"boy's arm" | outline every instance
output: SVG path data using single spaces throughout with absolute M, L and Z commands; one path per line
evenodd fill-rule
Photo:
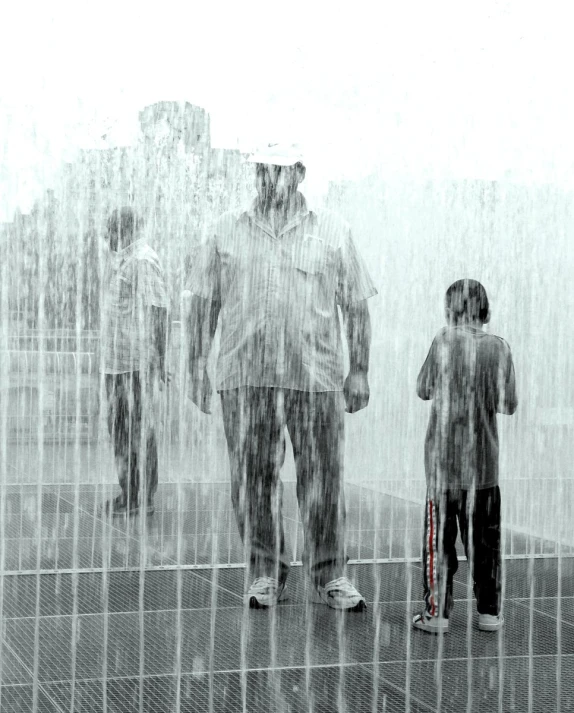
M 211 413 L 210 403 L 212 391 L 211 384 L 207 370 L 207 361 L 211 348 L 216 330 L 221 304 L 219 300 L 212 300 L 195 295 L 191 295 L 187 322 L 188 342 L 188 362 L 190 385 L 188 394 L 192 401 L 202 412 L 207 414 Z
M 370 395 L 368 381 L 368 376 L 371 336 L 371 325 L 369 311 L 366 298 L 345 306 L 341 305 L 341 310 L 347 338 L 350 364 L 349 373 L 345 381 L 344 390 L 347 412 L 354 413 L 364 408 L 368 405 Z
M 150 307 L 151 325 L 151 333 L 153 348 L 158 357 L 159 376 L 162 381 L 166 380 L 165 358 L 167 338 L 167 327 L 168 323 L 167 314 L 167 309 L 153 305 Z
M 425 361 L 418 376 L 417 383 L 417 395 L 423 400 L 431 400 L 434 395 L 434 391 L 436 383 L 437 366 L 436 353 L 436 339 L 434 339 Z
M 151 347 L 147 368 L 149 377 L 157 370 L 162 381 L 166 381 L 166 366 L 165 362 L 168 327 L 168 299 L 163 272 L 157 265 L 153 265 L 147 260 L 143 259 L 138 261 L 136 276 L 136 292 L 141 306 L 146 339 Z
M 506 415 L 511 415 L 515 413 L 518 403 L 516 391 L 515 376 L 515 372 L 510 347 L 504 341 L 503 354 L 500 363 L 498 375 L 498 395 L 497 412 Z
M 216 330 L 221 305 L 219 300 L 212 300 L 192 294 L 190 298 L 187 323 L 189 344 L 189 356 L 188 367 L 191 375 L 204 368 L 211 349 Z
M 220 263 L 217 250 L 215 233 L 199 247 L 195 256 L 184 293 L 188 347 L 188 369 L 190 381 L 188 395 L 196 406 L 204 413 L 210 413 L 211 385 L 207 370 L 207 359 L 211 349 L 221 307 Z

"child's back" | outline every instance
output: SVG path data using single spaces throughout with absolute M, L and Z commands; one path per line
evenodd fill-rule
M 513 363 L 509 346 L 502 338 L 486 333 L 479 327 L 469 323 L 442 328 L 435 338 L 418 378 L 417 391 L 420 398 L 433 400 L 432 409 L 425 444 L 425 468 L 428 484 L 444 489 L 483 489 L 498 485 L 498 441 L 496 413 L 513 414 L 517 406 Z
M 453 583 L 458 564 L 456 549 L 458 528 L 472 572 L 479 616 L 478 627 L 484 631 L 498 631 L 504 622 L 501 612 L 500 489 L 498 485 L 498 441 L 496 413 L 513 414 L 517 406 L 514 369 L 509 345 L 501 338 L 484 332 L 483 327 L 490 319 L 489 301 L 484 287 L 475 280 L 463 279 L 452 284 L 446 292 L 445 307 L 448 326 L 437 334 L 418 378 L 417 391 L 420 398 L 433 401 L 425 445 L 425 466 L 427 481 L 423 562 L 424 611 L 413 618 L 415 628 L 432 633 L 447 632 L 450 613 L 454 604 Z

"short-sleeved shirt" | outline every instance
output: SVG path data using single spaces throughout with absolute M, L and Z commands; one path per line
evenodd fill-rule
M 417 393 L 423 400 L 433 399 L 425 446 L 425 468 L 428 485 L 442 490 L 471 489 L 484 489 L 498 485 L 498 461 L 499 449 L 496 413 L 513 414 L 517 406 L 514 368 L 510 347 L 504 339 L 469 325 L 442 328 L 436 336 L 418 378 Z
M 299 209 L 277 235 L 257 210 L 257 202 L 247 211 L 225 214 L 209 232 L 193 265 L 187 287 L 194 295 L 221 302 L 221 334 L 216 386 L 219 391 L 245 386 L 274 387 L 314 392 L 339 391 L 343 388 L 343 357 L 338 306 L 345 307 L 375 295 L 377 291 L 356 248 L 348 225 L 332 213 L 309 211 L 303 197 L 298 193 Z
M 102 318 L 102 356 L 101 369 L 104 373 L 117 374 L 143 370 L 152 364 L 156 356 L 153 346 L 149 315 L 147 309 L 152 306 L 168 309 L 168 301 L 163 270 L 156 252 L 141 238 L 112 256 L 104 281 L 104 308 Z

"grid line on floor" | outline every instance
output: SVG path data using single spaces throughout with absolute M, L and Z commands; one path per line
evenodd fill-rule
M 441 692 L 436 683 L 436 660 L 440 654 L 443 686 L 442 712 L 466 710 L 466 685 L 473 689 L 472 711 L 508 710 L 547 711 L 574 691 L 574 629 L 568 618 L 574 611 L 574 556 L 562 553 L 560 561 L 539 542 L 535 551 L 505 555 L 506 591 L 506 626 L 498 635 L 478 632 L 464 557 L 454 582 L 455 605 L 450 633 L 444 638 L 442 654 L 437 639 L 411 629 L 409 619 L 419 600 L 421 572 L 419 556 L 353 562 L 348 570 L 369 603 L 366 615 L 342 615 L 325 607 L 306 604 L 303 570 L 298 562 L 288 577 L 289 600 L 270 612 L 255 612 L 244 609 L 245 568 L 242 563 L 190 565 L 166 557 L 176 529 L 170 511 L 176 501 L 170 494 L 159 497 L 159 516 L 145 536 L 157 547 L 162 564 L 146 563 L 141 593 L 141 567 L 33 570 L 26 574 L 4 573 L 2 610 L 7 652 L 23 674 L 5 678 L 3 711 L 30 710 L 30 679 L 35 627 L 39 625 L 38 711 L 75 711 L 100 713 L 105 690 L 112 711 L 173 711 L 179 695 L 182 711 L 208 711 L 210 699 L 216 711 L 236 711 L 247 701 L 249 711 L 307 711 L 313 698 L 316 711 L 338 711 L 341 700 L 354 713 L 373 710 L 404 711 L 408 697 L 412 711 L 437 711 Z M 45 500 L 50 513 L 65 513 L 66 521 L 55 514 L 46 519 L 49 535 L 56 534 L 63 553 L 74 501 L 59 490 Z M 141 564 L 139 539 L 143 521 L 115 525 L 106 536 L 132 549 Z M 208 531 L 218 499 L 214 487 L 206 487 L 207 492 L 192 498 L 196 504 L 211 503 L 212 509 L 202 510 L 197 523 L 183 522 L 192 543 L 194 527 Z M 94 489 L 82 507 L 85 529 L 107 527 L 89 511 L 96 502 Z M 183 647 L 179 679 L 173 675 L 177 639 Z M 386 509 L 396 507 L 394 522 L 400 522 L 402 504 L 393 499 Z M 77 633 L 75 664 L 70 654 L 73 631 Z M 370 525 L 378 520 L 370 514 L 361 521 Z M 525 612 L 530 612 L 533 623 L 524 627 Z M 224 531 L 232 515 L 226 504 Z M 107 645 L 103 640 L 105 616 L 108 624 Z M 528 549 L 532 543 L 524 538 L 519 547 Z M 36 619 L 36 597 L 40 600 L 40 617 Z M 351 519 L 359 513 L 357 507 L 350 507 Z M 139 660 L 141 641 L 146 655 Z M 102 577 L 108 578 L 105 597 Z M 210 608 L 215 594 L 217 609 Z M 311 668 L 305 667 L 306 650 Z M 72 703 L 72 678 L 76 694 Z

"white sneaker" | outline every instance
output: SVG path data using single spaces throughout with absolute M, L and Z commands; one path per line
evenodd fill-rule
M 276 579 L 269 577 L 259 577 L 254 580 L 247 593 L 246 598 L 250 609 L 268 608 L 276 605 L 280 599 L 285 597 L 285 584 L 280 584 Z
M 449 620 L 443 617 L 431 616 L 425 612 L 415 615 L 413 618 L 413 627 L 419 630 L 434 634 L 444 633 L 448 633 Z
M 504 618 L 502 614 L 496 615 L 483 614 L 479 614 L 478 625 L 479 630 L 483 631 L 492 632 L 500 630 L 504 624 Z
M 315 600 L 325 604 L 334 609 L 358 612 L 366 611 L 367 607 L 364 597 L 360 594 L 349 580 L 345 576 L 331 581 L 323 586 L 317 584 L 315 588 L 316 595 Z

